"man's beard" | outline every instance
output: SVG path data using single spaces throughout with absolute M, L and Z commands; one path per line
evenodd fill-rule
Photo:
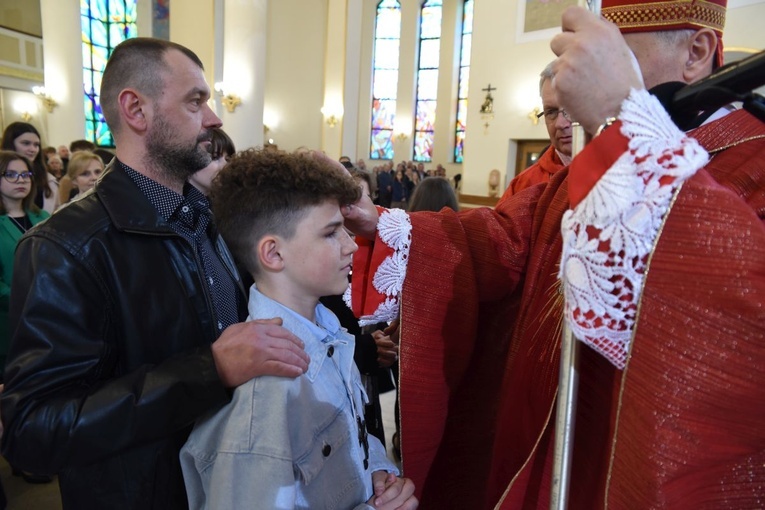
M 201 146 L 199 142 L 211 140 L 211 132 L 206 130 L 198 136 L 193 145 L 173 140 L 174 130 L 162 115 L 157 115 L 153 126 L 147 137 L 147 156 L 150 165 L 170 178 L 174 180 L 186 181 L 193 174 L 209 165 L 212 161 L 210 153 Z

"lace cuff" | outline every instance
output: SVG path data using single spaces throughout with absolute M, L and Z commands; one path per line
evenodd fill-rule
M 383 212 L 379 218 L 377 235 L 382 242 L 392 250 L 375 271 L 372 279 L 372 285 L 376 294 L 376 307 L 371 314 L 363 315 L 359 318 L 359 324 L 363 326 L 380 322 L 390 322 L 398 317 L 400 297 L 406 274 L 411 238 L 411 223 L 408 215 L 402 209 L 391 209 Z M 350 287 L 344 297 L 347 303 L 351 303 Z
M 658 101 L 645 90 L 633 90 L 622 105 L 620 134 L 629 140 L 627 151 L 619 157 L 581 202 L 565 214 L 562 223 L 563 251 L 559 277 L 563 280 L 566 300 L 565 317 L 575 337 L 583 341 L 599 352 L 618 368 L 623 369 L 626 363 L 635 324 L 637 308 L 642 291 L 647 262 L 676 191 L 684 182 L 707 163 L 708 155 L 694 139 L 688 137 L 676 127 Z M 599 136 L 586 150 L 597 151 Z

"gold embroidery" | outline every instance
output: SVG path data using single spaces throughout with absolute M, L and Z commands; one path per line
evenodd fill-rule
M 708 154 L 713 154 L 727 149 L 741 144 L 747 142 L 751 141 L 765 138 L 765 135 L 756 135 L 747 138 L 741 139 L 723 146 L 709 149 L 707 149 Z
M 635 5 L 616 6 L 602 9 L 602 16 L 622 28 L 638 28 L 659 27 L 681 23 L 686 23 L 701 27 L 705 27 L 722 32 L 725 22 L 725 8 L 712 2 L 693 0 L 679 0 L 667 2 L 659 2 Z
M 556 395 L 553 400 L 542 430 L 537 439 L 530 453 L 521 468 L 516 473 L 508 485 L 500 499 L 493 509 L 498 510 L 502 507 L 501 506 L 518 477 L 524 470 L 529 462 L 535 455 L 535 453 L 549 425 L 550 419 L 556 406 L 556 402 L 558 397 L 558 391 L 556 388 Z

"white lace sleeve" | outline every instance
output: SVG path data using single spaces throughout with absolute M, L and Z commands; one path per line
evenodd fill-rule
M 411 238 L 411 224 L 408 214 L 400 209 L 389 209 L 380 215 L 378 225 L 378 235 L 383 242 L 393 249 L 393 254 L 385 259 L 377 269 L 373 277 L 373 288 L 386 298 L 371 315 L 362 316 L 359 320 L 361 326 L 382 322 L 388 322 L 397 318 L 399 314 L 399 300 L 406 274 Z M 347 292 L 346 303 L 350 302 L 349 292 Z
M 694 139 L 688 137 L 676 127 L 658 101 L 646 91 L 633 91 L 623 104 L 619 118 L 622 122 L 621 133 L 629 139 L 629 148 L 600 179 L 582 202 L 564 215 L 562 225 L 563 247 L 560 275 L 564 283 L 566 304 L 565 317 L 575 337 L 590 345 L 621 370 L 625 365 L 635 324 L 637 306 L 643 290 L 643 283 L 647 262 L 675 193 L 681 184 L 707 163 L 708 155 Z

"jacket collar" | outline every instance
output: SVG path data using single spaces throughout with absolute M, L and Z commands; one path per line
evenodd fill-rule
M 97 195 L 115 227 L 124 231 L 150 232 L 174 234 L 174 232 L 145 195 L 141 191 L 128 175 L 117 166 L 117 159 L 115 158 L 106 168 L 104 173 L 92 192 Z

